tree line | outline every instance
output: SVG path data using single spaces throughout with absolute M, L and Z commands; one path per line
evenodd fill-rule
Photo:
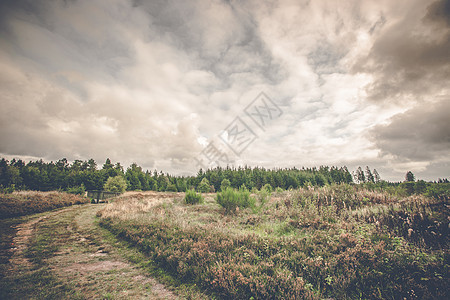
M 89 190 L 102 190 L 109 178 L 119 176 L 126 180 L 126 190 L 143 190 L 184 192 L 189 189 L 197 189 L 201 187 L 204 191 L 206 185 L 211 192 L 220 190 L 221 185 L 224 180 L 229 181 L 230 187 L 237 188 L 244 186 L 250 190 L 254 188 L 259 189 L 268 184 L 274 189 L 278 188 L 285 189 L 294 189 L 308 185 L 315 186 L 323 186 L 328 184 L 353 183 L 353 177 L 346 167 L 334 167 L 322 166 L 318 168 L 300 168 L 268 169 L 260 167 L 217 167 L 213 169 L 204 170 L 200 169 L 195 176 L 175 176 L 159 171 L 145 171 L 135 163 L 131 164 L 126 170 L 119 162 L 113 164 L 109 158 L 99 167 L 93 158 L 86 161 L 76 160 L 71 164 L 64 158 L 54 162 L 45 162 L 41 160 L 25 162 L 19 159 L 7 160 L 3 158 L 0 161 L 0 189 L 4 191 L 25 190 L 35 190 L 40 191 L 61 190 L 70 192 L 79 193 Z

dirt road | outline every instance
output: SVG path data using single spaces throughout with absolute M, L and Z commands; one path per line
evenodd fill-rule
M 0 288 L 0 299 L 7 299 L 177 299 L 186 298 L 186 295 L 178 295 L 149 275 L 145 268 L 135 263 L 145 260 L 140 253 L 127 247 L 108 232 L 98 226 L 95 215 L 98 210 L 102 208 L 107 204 L 89 204 L 80 206 L 75 206 L 34 216 L 17 226 L 11 249 L 11 254 L 8 266 L 4 266 Z

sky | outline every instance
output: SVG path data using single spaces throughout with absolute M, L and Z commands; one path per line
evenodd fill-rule
M 176 175 L 195 174 L 200 167 L 249 165 L 270 168 L 329 166 L 347 166 L 351 172 L 358 167 L 376 169 L 383 180 L 402 181 L 407 171 L 412 171 L 418 179 L 431 180 L 450 177 L 450 0 L 313 1 L 243 1 L 195 0 L 191 1 L 135 0 L 0 0 L 0 157 L 52 161 L 67 157 L 68 161 L 94 159 L 100 166 L 108 158 L 126 167 L 134 162 L 148 170 L 160 170 Z

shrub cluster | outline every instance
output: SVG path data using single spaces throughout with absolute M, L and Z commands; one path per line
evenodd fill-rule
M 224 191 L 217 193 L 216 199 L 217 203 L 225 209 L 226 213 L 235 213 L 241 208 L 253 208 L 255 205 L 255 199 L 250 196 L 250 192 L 244 187 L 237 190 L 228 187 Z
M 185 193 L 185 197 L 184 199 L 185 203 L 190 204 L 198 204 L 204 201 L 202 195 L 197 193 L 193 190 L 187 190 Z
M 78 195 L 59 192 L 16 192 L 11 194 L 0 194 L 0 219 L 22 216 L 52 210 L 57 208 L 79 204 L 89 203 L 89 199 Z

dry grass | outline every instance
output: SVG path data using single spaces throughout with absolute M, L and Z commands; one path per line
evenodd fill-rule
M 0 194 L 0 219 L 16 217 L 26 215 L 43 212 L 62 207 L 70 206 L 72 205 L 89 203 L 89 199 L 77 195 L 60 192 L 48 192 L 26 191 L 21 191 L 19 192 L 15 192 L 11 194 Z

